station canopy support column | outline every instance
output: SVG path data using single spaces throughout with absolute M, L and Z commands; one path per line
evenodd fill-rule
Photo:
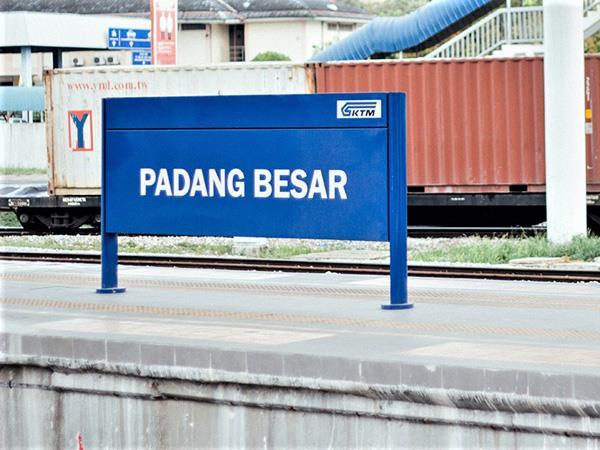
M 31 47 L 27 46 L 23 46 L 21 49 L 21 62 L 20 71 L 21 87 L 32 87 L 32 51 Z M 31 122 L 32 120 L 32 115 L 30 111 L 22 111 L 22 117 L 24 121 Z
M 586 182 L 584 68 L 582 2 L 570 0 L 544 0 L 544 42 L 545 46 L 544 67 L 545 91 L 546 195 L 548 239 L 556 243 L 568 243 L 576 236 L 586 234 Z

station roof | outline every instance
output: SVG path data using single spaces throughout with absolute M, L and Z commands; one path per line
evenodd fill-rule
M 258 19 L 308 18 L 353 19 L 363 21 L 369 20 L 371 16 L 361 9 L 335 0 L 179 0 L 179 22 L 196 21 L 204 20 L 208 22 L 239 21 Z M 17 11 L 29 11 L 53 13 L 126 15 L 140 17 L 149 17 L 149 0 L 3 0 L 0 4 L 0 12 Z

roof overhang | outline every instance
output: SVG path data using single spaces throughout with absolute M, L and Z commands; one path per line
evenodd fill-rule
M 0 12 L 0 52 L 11 52 L 22 47 L 32 47 L 32 51 L 49 51 L 56 48 L 65 49 L 106 49 L 108 45 L 107 40 L 108 28 L 139 28 L 150 29 L 150 23 L 149 19 L 106 15 L 92 15 L 30 12 Z

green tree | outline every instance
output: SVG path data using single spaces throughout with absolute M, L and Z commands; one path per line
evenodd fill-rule
M 287 55 L 280 53 L 272 51 L 268 51 L 257 54 L 252 60 L 253 61 L 290 61 L 290 59 Z

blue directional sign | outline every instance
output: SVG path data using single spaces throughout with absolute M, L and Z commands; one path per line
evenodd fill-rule
M 405 95 L 369 93 L 271 96 L 120 98 L 103 100 L 104 115 L 103 130 L 102 235 L 103 268 L 101 292 L 118 292 L 116 267 L 117 257 L 117 235 L 121 233 L 204 236 L 242 236 L 390 241 L 391 255 L 391 304 L 383 305 L 387 309 L 404 309 L 411 306 L 407 301 L 406 278 Z
M 109 28 L 108 33 L 108 49 L 150 49 L 151 45 L 150 30 L 142 29 L 112 28 Z
M 135 50 L 137 51 L 132 51 L 132 65 L 149 65 L 152 63 L 151 60 L 151 50 Z

